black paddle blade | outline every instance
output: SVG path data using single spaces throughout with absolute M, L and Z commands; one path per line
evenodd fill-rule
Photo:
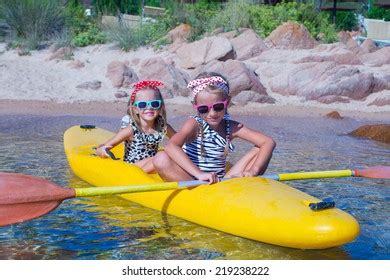
M 11 173 L 0 173 L 0 226 L 5 226 L 33 219 L 41 216 L 53 210 L 65 199 L 76 197 L 73 189 L 69 189 L 63 188 L 49 181 L 36 177 L 21 174 Z

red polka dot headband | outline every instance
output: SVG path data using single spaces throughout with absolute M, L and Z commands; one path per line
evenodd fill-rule
M 227 83 L 222 77 L 216 76 L 212 76 L 212 77 L 196 79 L 191 81 L 187 86 L 187 88 L 190 88 L 194 97 L 200 92 L 210 85 L 213 85 L 221 89 L 227 97 L 229 94 L 229 88 Z
M 143 80 L 133 84 L 133 88 L 134 88 L 130 96 L 130 101 L 132 105 L 135 101 L 136 93 L 142 89 L 147 88 L 158 89 L 158 87 L 163 86 L 165 85 L 160 81 L 154 80 Z

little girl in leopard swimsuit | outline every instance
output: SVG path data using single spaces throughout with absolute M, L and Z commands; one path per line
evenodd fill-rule
M 170 138 L 175 132 L 171 126 L 166 121 L 166 112 L 164 102 L 160 90 L 157 88 L 164 85 L 159 81 L 144 80 L 136 83 L 130 97 L 127 115 L 122 118 L 121 130 L 113 137 L 105 143 L 99 146 L 96 152 L 99 157 L 106 158 L 109 156 L 107 151 L 124 141 L 125 146 L 123 160 L 140 167 L 147 173 L 151 173 L 155 171 L 152 160 L 158 151 L 158 147 L 166 134 Z

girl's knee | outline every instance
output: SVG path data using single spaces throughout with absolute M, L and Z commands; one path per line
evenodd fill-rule
M 153 163 L 154 167 L 158 170 L 164 169 L 168 167 L 170 165 L 171 161 L 170 157 L 164 151 L 160 151 L 155 155 L 153 159 Z

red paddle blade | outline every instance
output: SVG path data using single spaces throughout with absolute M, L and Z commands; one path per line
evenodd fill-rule
M 0 226 L 9 225 L 33 219 L 41 216 L 53 210 L 65 199 L 75 197 L 75 190 L 63 188 L 51 182 L 44 179 L 26 175 L 13 173 L 0 173 Z
M 360 170 L 354 170 L 355 174 L 355 176 L 360 177 L 372 178 L 385 179 L 390 179 L 390 166 L 374 166 L 376 167 L 372 167 Z

